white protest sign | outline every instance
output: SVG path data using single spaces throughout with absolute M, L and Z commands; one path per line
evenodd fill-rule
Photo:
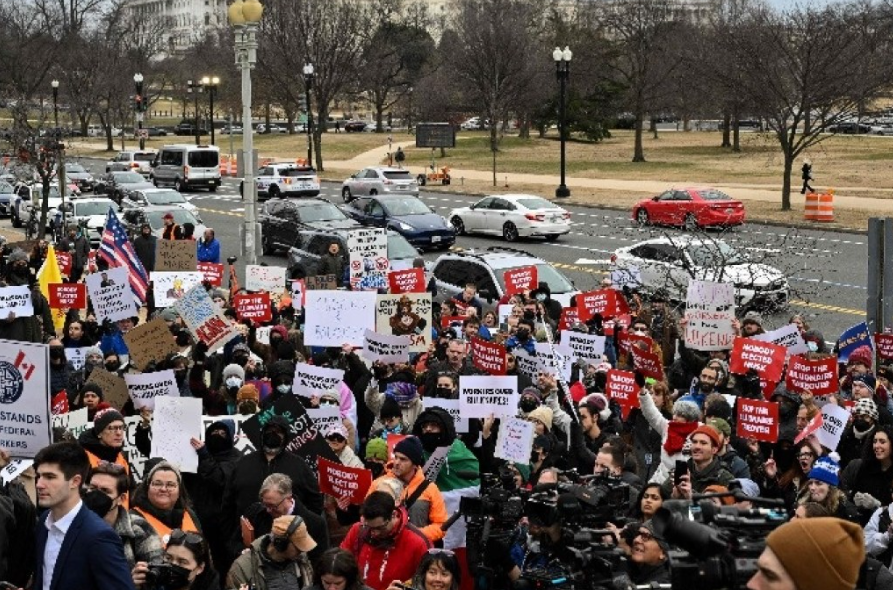
M 510 417 L 500 421 L 499 433 L 497 439 L 494 456 L 512 462 L 526 464 L 530 463 L 530 457 L 535 435 L 535 426 L 532 422 L 516 417 Z
M 409 362 L 409 349 L 411 341 L 409 336 L 395 336 L 377 333 L 371 330 L 366 330 L 365 335 L 365 344 L 362 356 L 370 361 L 379 361 L 383 363 Z
M 116 321 L 133 317 L 137 315 L 138 311 L 129 283 L 128 269 L 122 266 L 110 268 L 104 271 L 87 275 L 86 280 L 89 295 L 98 322 L 102 323 L 105 319 Z
M 2 469 L 0 469 L 0 485 L 5 485 L 12 481 L 34 464 L 32 459 L 16 459 L 11 461 Z
M 535 381 L 538 377 L 539 371 L 539 363 L 537 357 L 530 355 L 525 349 L 518 347 L 511 352 L 514 356 L 516 360 L 516 365 L 520 374 L 522 374 Z
M 546 342 L 544 343 L 535 343 L 535 348 L 537 364 L 537 370 L 546 373 L 559 376 L 565 381 L 569 381 L 571 377 L 573 365 L 573 359 L 568 355 L 561 354 L 561 351 Z M 536 380 L 537 375 L 531 377 Z
M 348 232 L 347 246 L 349 255 L 349 275 L 351 284 L 354 284 L 365 275 L 371 275 L 375 274 L 386 275 L 389 269 L 387 230 L 383 228 L 370 228 L 353 229 Z
M 31 290 L 27 285 L 21 286 L 4 287 L 0 288 L 0 318 L 6 319 L 11 312 L 17 317 L 32 317 L 34 313 Z
M 65 348 L 66 360 L 71 363 L 75 370 L 79 370 L 83 368 L 85 363 L 86 352 L 91 347 L 79 347 L 75 348 Z
M 468 376 L 462 375 L 460 379 L 460 412 L 463 417 L 470 418 L 486 418 L 491 415 L 500 416 L 510 416 L 517 413 L 519 400 L 517 376 Z
M 265 291 L 273 293 L 279 293 L 286 289 L 286 275 L 287 271 L 286 267 L 274 266 L 246 265 L 246 281 L 245 288 L 250 291 Z
M 70 432 L 76 439 L 87 429 L 88 421 L 88 410 L 86 407 L 63 414 L 55 415 L 52 418 L 53 427 L 60 427 Z
M 515 306 L 512 304 L 500 304 L 497 309 L 498 317 L 498 321 L 500 325 L 507 322 L 508 317 L 510 317 L 513 310 Z
M 425 397 L 424 402 L 425 407 L 438 407 L 448 412 L 454 420 L 456 432 L 461 434 L 469 432 L 469 420 L 467 416 L 463 416 L 460 410 L 460 401 L 458 400 L 429 397 Z
M 10 456 L 18 458 L 33 458 L 39 450 L 51 443 L 51 420 L 49 388 L 49 347 L 45 345 L 6 340 L 0 340 L 0 425 L 0 447 L 9 452 Z
M 360 347 L 365 343 L 365 330 L 375 330 L 376 314 L 376 293 L 369 291 L 337 291 L 311 290 L 306 292 L 304 342 L 307 346 L 335 346 L 340 347 L 345 343 Z
M 128 388 L 128 392 L 136 409 L 148 408 L 154 409 L 155 398 L 161 396 L 179 397 L 179 390 L 176 384 L 174 373 L 172 369 L 168 370 L 136 374 L 125 374 L 124 378 Z
M 442 446 L 435 449 L 423 466 L 423 470 L 426 479 L 432 482 L 436 480 L 442 467 L 445 465 L 448 453 L 451 449 L 451 446 Z
M 685 331 L 685 345 L 692 350 L 709 351 L 724 350 L 732 347 L 735 336 L 735 331 L 731 324 L 735 318 L 735 298 L 734 285 L 727 283 L 719 283 L 710 281 L 690 280 L 688 286 L 685 315 L 687 321 Z
M 605 337 L 596 335 L 564 330 L 561 333 L 561 347 L 572 356 L 582 360 L 601 361 L 605 346 Z
M 835 451 L 840 441 L 841 436 L 847 424 L 849 417 L 849 409 L 829 403 L 823 406 L 821 411 L 823 416 L 823 426 L 815 433 L 819 443 L 831 451 Z
M 297 363 L 295 367 L 295 372 L 292 389 L 295 394 L 307 397 L 320 396 L 328 391 L 332 390 L 339 391 L 341 382 L 344 376 L 344 370 L 316 366 L 305 363 Z
M 212 300 L 202 285 L 197 285 L 188 291 L 174 306 L 187 327 L 193 335 L 208 346 L 208 352 L 214 352 L 239 334 L 237 328 L 225 317 L 220 309 Z
M 307 408 L 306 412 L 314 422 L 318 431 L 324 436 L 328 429 L 334 424 L 338 424 L 342 423 L 339 406 L 331 405 L 323 405 L 317 408 Z
M 202 400 L 198 398 L 186 398 L 162 396 L 156 399 L 153 415 L 151 457 L 163 457 L 184 472 L 197 473 L 198 455 L 189 442 L 191 438 L 201 439 L 203 435 L 202 420 Z
M 775 330 L 752 336 L 750 338 L 760 341 L 771 342 L 788 348 L 788 356 L 807 353 L 808 349 L 796 324 L 788 324 Z
M 168 307 L 176 304 L 189 290 L 198 285 L 201 285 L 203 278 L 203 273 L 199 272 L 175 271 L 165 271 L 163 272 L 152 272 L 151 277 L 156 307 Z
M 255 334 L 256 341 L 260 343 L 270 345 L 270 333 L 272 329 L 272 326 L 261 326 L 256 329 Z

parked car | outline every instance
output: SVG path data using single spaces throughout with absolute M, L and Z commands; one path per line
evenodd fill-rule
M 359 223 L 349 218 L 337 207 L 325 199 L 317 198 L 298 200 L 281 199 L 271 199 L 265 202 L 259 216 L 262 229 L 262 247 L 264 254 L 271 254 L 280 248 L 286 249 L 294 245 L 298 231 L 311 228 L 322 230 L 345 229 L 361 227 Z
M 108 212 L 110 208 L 117 209 L 116 205 L 111 199 L 98 197 L 80 198 L 66 201 L 66 218 L 69 224 L 74 223 L 84 228 L 92 247 L 98 247 L 106 222 Z
M 13 184 L 2 180 L 0 180 L 0 215 L 7 216 L 11 216 L 12 212 L 12 206 L 16 195 Z
M 153 184 L 149 182 L 141 175 L 135 172 L 112 171 L 102 176 L 96 183 L 95 192 L 108 195 L 110 198 L 119 203 L 127 196 L 129 192 L 140 189 L 153 188 Z
M 80 164 L 76 162 L 65 162 L 65 175 L 68 183 L 76 185 L 81 192 L 91 192 L 94 190 L 96 181 L 92 175 Z
M 120 152 L 114 159 L 107 162 L 105 172 L 120 171 L 133 171 L 148 177 L 152 170 L 151 164 L 158 154 L 155 150 L 126 150 Z
M 704 239 L 689 235 L 655 238 L 617 249 L 611 257 L 611 270 L 623 272 L 636 279 L 645 291 L 653 292 L 662 288 L 673 301 L 682 302 L 686 299 L 688 284 L 691 279 L 730 283 L 735 285 L 735 298 L 739 313 L 746 309 L 777 311 L 786 307 L 790 297 L 790 287 L 784 272 L 772 266 L 753 261 L 746 251 L 738 250 L 721 239 Z
M 871 133 L 871 127 L 867 124 L 852 122 L 843 122 L 828 127 L 827 131 L 831 133 L 850 134 L 866 134 Z
M 344 201 L 349 202 L 352 198 L 363 195 L 374 195 L 396 193 L 418 196 L 419 188 L 417 181 L 406 169 L 386 167 L 370 167 L 357 172 L 342 183 L 341 195 Z
M 174 205 L 188 210 L 197 213 L 197 208 L 191 203 L 179 192 L 173 189 L 167 188 L 157 188 L 152 187 L 129 191 L 126 197 L 122 200 L 121 205 L 124 208 L 138 208 L 150 206 L 155 206 Z
M 230 126 L 226 126 L 221 129 L 220 134 L 223 135 L 228 135 L 230 134 L 235 135 L 239 135 L 243 134 L 243 127 L 236 125 Z
M 507 241 L 514 241 L 521 237 L 544 237 L 551 242 L 570 231 L 570 214 L 563 208 L 547 200 L 535 195 L 521 194 L 505 194 L 485 197 L 472 205 L 452 210 L 448 217 L 459 235 L 478 233 L 502 236 Z
M 202 235 L 206 228 L 201 218 L 193 212 L 174 205 L 166 205 L 162 206 L 151 206 L 140 209 L 125 209 L 121 216 L 130 236 L 135 236 L 139 234 L 142 223 L 149 223 L 153 234 L 158 237 L 162 236 L 164 228 L 163 217 L 169 213 L 173 215 L 175 224 L 182 227 L 186 223 L 192 223 L 195 227 L 194 235 L 196 238 Z
M 192 136 L 196 135 L 196 125 L 194 121 L 190 121 L 181 121 L 174 129 L 175 135 L 182 136 Z M 200 135 L 204 135 L 208 134 L 208 130 L 201 126 L 199 126 L 198 133 Z
M 14 227 L 22 227 L 30 221 L 31 216 L 35 211 L 40 215 L 40 203 L 43 196 L 43 185 L 38 183 L 33 184 L 19 183 L 14 188 L 16 195 L 14 202 L 11 222 Z M 49 192 L 47 200 L 48 210 L 46 231 L 51 231 L 53 221 L 59 210 L 62 200 L 57 182 L 49 185 Z M 66 194 L 66 202 L 78 197 L 68 190 Z
M 718 189 L 691 187 L 689 188 L 670 189 L 649 199 L 637 202 L 632 209 L 632 219 L 641 226 L 648 224 L 678 226 L 688 231 L 693 231 L 700 227 L 724 227 L 742 225 L 745 219 L 744 204 Z
M 280 126 L 276 124 L 270 124 L 268 128 L 265 124 L 258 124 L 255 131 L 259 134 L 270 134 L 287 133 L 287 128 Z
M 311 196 L 318 196 L 320 192 L 320 183 L 315 169 L 309 166 L 299 166 L 293 163 L 271 163 L 259 169 L 256 178 L 259 201 L 268 198 Z M 243 184 L 240 182 L 240 194 L 243 194 Z
M 376 196 L 356 198 L 343 207 L 344 212 L 364 225 L 383 227 L 396 231 L 405 237 L 414 247 L 445 250 L 455 243 L 456 231 L 444 217 L 436 213 L 417 197 L 400 195 L 380 195 Z
M 342 127 L 345 132 L 362 132 L 366 130 L 368 123 L 364 121 L 349 121 L 342 124 Z
M 467 120 L 460 125 L 461 129 L 466 130 L 476 130 L 489 129 L 490 125 L 489 123 L 489 119 L 484 119 L 482 123 L 481 118 L 476 116 Z
M 327 251 L 330 244 L 334 241 L 338 242 L 342 253 L 348 253 L 347 246 L 348 230 L 341 229 L 337 230 L 303 230 L 298 232 L 294 245 L 288 249 L 288 260 L 289 276 L 295 278 L 302 278 L 316 275 L 321 256 Z M 401 270 L 412 268 L 413 262 L 421 253 L 395 231 L 388 231 L 388 254 L 391 270 Z
M 150 137 L 155 137 L 159 136 L 164 137 L 168 136 L 169 134 L 168 130 L 158 127 L 149 127 L 145 128 L 145 129 Z

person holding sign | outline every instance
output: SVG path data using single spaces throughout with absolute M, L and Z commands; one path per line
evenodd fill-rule
M 48 302 L 39 289 L 31 287 L 33 280 L 29 265 L 28 255 L 23 250 L 16 248 L 7 258 L 6 274 L 0 282 L 0 288 L 7 287 L 27 287 L 31 288 L 31 303 L 34 311 L 32 316 L 18 318 L 14 312 L 3 313 L 4 317 L 0 317 L 0 339 L 39 343 L 45 342 L 49 338 L 55 336 L 53 318 Z

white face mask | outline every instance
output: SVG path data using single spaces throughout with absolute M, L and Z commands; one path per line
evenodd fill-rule
M 240 387 L 242 384 L 242 380 L 237 377 L 228 377 L 225 382 L 226 386 L 231 388 Z
M 806 344 L 807 347 L 810 352 L 817 352 L 818 350 L 818 345 L 816 342 L 812 341 L 807 341 Z

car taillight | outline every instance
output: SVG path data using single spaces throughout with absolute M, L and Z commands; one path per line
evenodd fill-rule
M 136 169 L 140 167 L 140 165 L 136 162 L 131 162 L 130 165 L 131 168 Z
M 616 262 L 617 257 L 616 254 L 612 254 L 610 258 L 610 261 L 612 264 Z
M 188 166 L 184 166 L 184 177 L 188 177 L 191 171 L 190 167 Z
M 384 186 L 385 185 L 392 185 L 395 183 L 391 180 L 387 180 L 387 179 L 383 181 Z
M 541 222 L 545 220 L 545 215 L 539 214 L 533 214 L 527 213 L 529 214 L 525 214 L 525 216 L 528 220 Z

